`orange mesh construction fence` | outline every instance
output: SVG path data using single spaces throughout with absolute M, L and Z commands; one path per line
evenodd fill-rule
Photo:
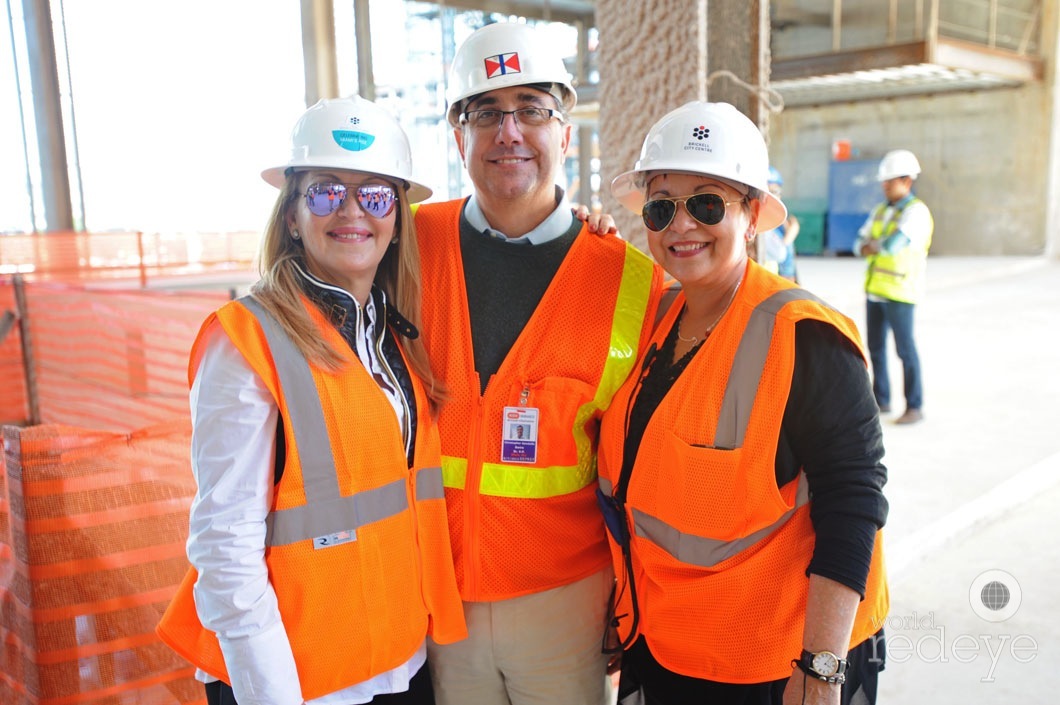
M 0 344 L 0 396 L 0 423 L 23 425 L 38 423 L 62 424 L 124 432 L 188 415 L 187 361 L 190 347 L 204 318 L 230 298 L 227 292 L 173 292 L 133 289 L 89 289 L 79 285 L 25 282 L 17 315 L 28 346 L 28 360 L 22 353 L 21 340 L 13 328 Z M 13 278 L 0 279 L 0 308 L 15 300 L 11 290 L 17 285 Z M 35 418 L 26 408 L 35 409 Z
M 153 630 L 186 571 L 187 510 L 195 486 L 188 466 L 189 422 L 182 420 L 125 435 L 64 426 L 4 427 L 5 467 L 0 478 L 0 703 L 7 705 L 187 705 L 204 703 L 203 688 L 193 678 L 194 669 L 157 639 Z
M 261 234 L 247 231 L 219 233 L 169 233 L 57 231 L 22 234 L 0 235 L 0 275 L 22 274 L 28 281 L 52 281 L 79 282 L 124 279 L 138 280 L 143 287 L 152 278 L 234 270 L 252 269 Z

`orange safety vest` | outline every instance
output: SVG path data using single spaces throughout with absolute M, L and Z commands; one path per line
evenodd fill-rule
M 268 519 L 265 560 L 297 666 L 303 698 L 307 701 L 364 681 L 399 666 L 412 657 L 429 632 L 439 643 L 451 643 L 467 636 L 451 560 L 439 463 L 439 439 L 420 380 L 411 374 L 417 405 L 417 428 L 413 467 L 409 469 L 401 428 L 387 398 L 340 335 L 313 304 L 304 302 L 322 333 L 346 359 L 347 366 L 338 373 L 329 373 L 309 364 L 272 317 L 254 300 L 250 298 L 224 305 L 205 322 L 192 351 L 189 376 L 194 378 L 203 350 L 203 333 L 215 317 L 277 401 L 285 435 L 286 459 Z M 231 683 L 215 633 L 201 626 L 191 593 L 198 574 L 191 568 L 156 630 L 163 641 L 201 670 Z
M 801 652 L 808 588 L 806 572 L 815 545 L 805 473 L 779 489 L 776 485 L 775 456 L 794 366 L 796 321 L 814 319 L 830 323 L 861 349 L 855 323 L 809 294 L 751 262 L 733 305 L 653 413 L 646 428 L 630 478 L 625 502 L 639 615 L 639 629 L 659 663 L 675 673 L 719 682 L 756 683 L 790 677 L 792 660 Z M 626 408 L 640 379 L 635 375 L 617 394 L 602 424 L 599 456 L 601 492 L 612 496 L 622 468 Z M 889 602 L 883 564 L 882 539 L 878 531 L 864 598 L 858 609 L 850 644 L 855 646 L 879 630 L 886 616 Z M 612 537 L 611 544 L 618 582 L 619 635 L 629 641 L 633 610 L 622 552 Z M 658 328 L 653 341 L 661 346 L 685 302 L 681 293 Z
M 616 237 L 598 237 L 582 229 L 527 324 L 482 396 L 474 360 L 459 233 L 462 200 L 419 206 L 416 216 L 424 281 L 428 282 L 430 294 L 424 297 L 424 337 L 431 359 L 452 394 L 440 415 L 443 473 L 457 578 L 464 601 L 493 601 L 537 592 L 574 582 L 604 568 L 609 560 L 602 518 L 595 502 L 596 467 L 595 456 L 599 418 L 630 370 L 650 331 L 661 284 L 661 273 L 644 254 Z M 537 457 L 534 463 L 502 462 L 502 417 L 505 406 L 539 409 Z

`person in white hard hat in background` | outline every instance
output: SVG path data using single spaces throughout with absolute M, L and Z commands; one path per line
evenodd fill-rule
M 413 180 L 409 144 L 397 121 L 376 104 L 355 96 L 318 102 L 301 116 L 293 131 L 290 161 L 262 173 L 266 182 L 281 189 L 262 241 L 261 278 L 248 296 L 221 307 L 202 326 L 191 353 L 192 468 L 199 486 L 191 508 L 188 548 L 191 570 L 157 628 L 162 639 L 197 667 L 210 705 L 390 704 L 431 705 L 435 700 L 426 658 L 426 637 L 445 644 L 467 636 L 452 563 L 440 468 L 440 443 L 434 415 L 445 391 L 433 375 L 420 337 L 419 253 L 410 204 L 429 197 L 431 190 Z
M 442 705 L 603 705 L 608 658 L 599 639 L 613 580 L 604 527 L 594 496 L 596 435 L 599 418 L 619 384 L 632 370 L 637 350 L 648 337 L 662 283 L 661 271 L 643 254 L 617 237 L 598 237 L 576 220 L 557 180 L 573 130 L 568 117 L 577 100 L 563 61 L 533 25 L 499 22 L 475 31 L 456 51 L 447 85 L 448 120 L 474 189 L 469 198 L 419 206 L 416 212 L 424 279 L 430 292 L 424 307 L 424 338 L 431 358 L 451 395 L 440 416 L 444 478 L 454 557 L 470 638 L 451 645 L 428 645 L 437 698 Z M 514 437 L 517 425 L 524 426 L 524 439 Z
M 887 361 L 887 332 L 893 333 L 897 354 L 902 363 L 905 403 L 905 412 L 895 420 L 895 424 L 913 424 L 923 420 L 922 372 L 914 336 L 915 306 L 924 295 L 926 263 L 933 232 L 933 220 L 927 205 L 912 192 L 913 184 L 922 169 L 915 155 L 907 150 L 895 150 L 886 154 L 879 164 L 877 176 L 886 199 L 875 208 L 861 228 L 853 246 L 854 253 L 867 259 L 865 289 L 867 296 L 866 319 L 866 337 L 873 369 L 873 389 L 878 406 L 883 414 L 891 411 L 891 389 Z
M 612 193 L 621 204 L 642 216 L 652 256 L 681 284 L 681 292 L 663 315 L 637 371 L 616 394 L 602 421 L 598 460 L 601 507 L 606 517 L 618 587 L 612 620 L 616 648 L 622 648 L 620 698 L 651 704 L 695 703 L 761 705 L 874 703 L 884 647 L 881 627 L 889 610 L 880 532 L 887 515 L 881 426 L 855 324 L 819 299 L 747 258 L 745 242 L 785 221 L 786 206 L 768 190 L 768 157 L 764 139 L 755 124 L 728 103 L 691 102 L 665 115 L 648 132 L 637 166 L 613 180 Z

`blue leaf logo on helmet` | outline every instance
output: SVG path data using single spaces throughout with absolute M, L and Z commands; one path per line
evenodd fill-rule
M 347 130 L 332 130 L 332 136 L 336 143 L 342 148 L 349 151 L 363 151 L 372 145 L 375 140 L 375 136 L 362 132 Z

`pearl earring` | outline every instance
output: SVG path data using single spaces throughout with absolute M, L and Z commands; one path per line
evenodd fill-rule
M 300 235 L 297 229 L 293 229 L 291 235 L 292 239 L 296 240 L 300 239 Z

